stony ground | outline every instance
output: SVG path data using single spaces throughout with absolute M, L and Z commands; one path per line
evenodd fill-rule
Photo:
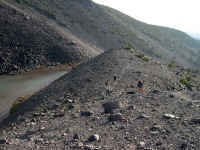
M 165 65 L 153 60 L 146 62 L 134 56 L 132 52 L 128 50 L 114 50 L 105 53 L 86 63 L 81 65 L 65 76 L 58 80 L 42 91 L 28 100 L 18 108 L 16 113 L 13 114 L 1 124 L 0 135 L 0 149 L 10 149 L 14 150 L 33 149 L 75 149 L 94 150 L 96 149 L 109 150 L 196 150 L 200 149 L 200 128 L 199 107 L 200 102 L 199 85 L 199 74 L 195 73 L 191 73 L 192 79 L 191 89 L 179 83 L 179 81 L 187 71 L 181 67 L 175 67 L 170 69 Z M 137 82 L 142 79 L 145 81 L 145 88 L 143 92 L 137 88 Z M 104 84 L 108 81 L 108 87 Z

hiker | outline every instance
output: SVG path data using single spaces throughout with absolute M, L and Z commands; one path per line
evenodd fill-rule
M 109 84 L 109 83 L 108 79 L 105 83 L 106 92 L 106 96 L 109 96 L 111 93 L 111 88 Z
M 143 93 L 144 91 L 144 81 L 143 80 L 139 80 L 137 86 L 139 90 L 139 91 Z
M 114 76 L 114 81 L 116 81 L 117 80 L 117 76 Z

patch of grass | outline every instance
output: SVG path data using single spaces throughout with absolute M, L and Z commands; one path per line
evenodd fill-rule
M 133 51 L 133 52 L 135 56 L 139 57 L 140 58 L 144 61 L 149 62 L 150 60 L 151 59 L 147 56 L 146 56 L 142 53 L 136 52 L 136 50 Z
M 180 83 L 184 85 L 188 85 L 190 81 L 184 78 L 182 79 L 180 79 Z
M 74 62 L 70 64 L 69 65 L 73 68 L 79 67 L 78 66 L 82 63 L 80 62 Z
M 131 50 L 133 48 L 129 45 L 127 45 L 123 47 L 124 49 Z
M 146 56 L 145 55 L 142 59 L 147 62 L 151 61 L 150 60 L 150 58 Z
M 191 83 L 192 77 L 188 75 L 184 77 L 179 80 L 179 82 L 189 88 L 191 87 Z

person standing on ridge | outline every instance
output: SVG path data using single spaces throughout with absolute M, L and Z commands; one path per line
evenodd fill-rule
M 140 92 L 144 93 L 144 80 L 139 80 L 137 86 Z

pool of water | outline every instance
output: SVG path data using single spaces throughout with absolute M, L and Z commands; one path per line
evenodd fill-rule
M 17 98 L 28 94 L 32 94 L 34 92 L 38 91 L 43 88 L 47 86 L 52 82 L 62 76 L 68 72 L 61 71 L 63 72 L 53 72 L 33 73 L 27 73 L 22 75 L 12 76 L 0 76 L 0 121 L 1 119 L 6 117 L 10 107 L 13 104 Z

